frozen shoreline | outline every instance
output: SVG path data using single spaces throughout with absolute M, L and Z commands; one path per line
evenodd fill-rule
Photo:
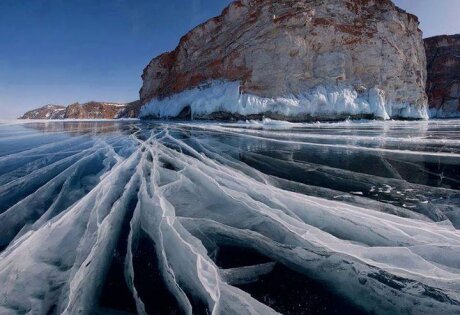
M 421 107 L 405 104 L 394 104 L 386 100 L 384 91 L 374 88 L 368 90 L 364 89 L 360 92 L 349 86 L 344 85 L 328 86 L 319 86 L 303 94 L 272 98 L 261 97 L 241 92 L 241 87 L 239 82 L 214 81 L 208 84 L 170 96 L 160 100 L 154 100 L 143 106 L 140 113 L 140 117 L 166 118 L 184 117 L 203 119 L 209 118 L 265 116 L 269 118 L 280 118 L 284 120 L 306 121 L 318 119 L 325 120 L 343 120 L 350 116 L 359 118 L 366 117 L 387 120 L 393 118 L 425 120 L 429 118 L 426 106 Z

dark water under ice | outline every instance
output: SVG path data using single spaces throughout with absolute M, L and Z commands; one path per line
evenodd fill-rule
M 0 314 L 383 314 L 460 314 L 460 120 L 420 122 L 359 122 L 295 124 L 267 120 L 263 122 L 221 123 L 110 121 L 25 122 L 0 124 Z

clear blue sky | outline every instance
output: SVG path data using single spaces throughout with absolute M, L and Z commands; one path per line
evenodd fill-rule
M 163 52 L 174 49 L 180 37 L 193 27 L 220 12 L 231 0 L 45 0 L 0 0 L 0 119 L 17 117 L 26 110 L 50 103 L 63 104 L 93 100 L 125 102 L 137 99 L 141 83 L 140 76 L 144 67 L 151 58 Z M 460 20 L 457 15 L 460 10 L 460 0 L 395 0 L 403 8 L 419 16 L 426 36 L 444 33 L 460 33 Z

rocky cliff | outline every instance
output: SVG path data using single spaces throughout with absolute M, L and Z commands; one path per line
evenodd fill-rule
M 443 35 L 425 39 L 425 43 L 428 65 L 427 93 L 429 98 L 430 112 L 430 116 L 434 118 L 439 118 L 460 117 L 460 34 L 449 36 Z
M 64 119 L 113 119 L 118 118 L 118 115 L 125 109 L 125 104 L 114 103 L 96 102 L 87 102 L 89 103 L 81 104 L 77 103 L 69 105 L 66 110 Z
M 425 91 L 426 71 L 426 59 L 418 19 L 395 6 L 390 0 L 240 0 L 232 3 L 220 15 L 198 26 L 183 37 L 175 50 L 154 58 L 145 69 L 142 76 L 143 85 L 139 95 L 144 106 L 140 116 L 149 117 L 238 118 L 263 116 L 291 120 L 332 119 L 349 117 L 408 118 L 427 118 L 427 99 Z
M 18 119 L 108 119 L 131 118 L 138 118 L 141 105 L 140 107 L 140 102 L 136 101 L 129 103 L 120 103 L 98 102 L 93 102 L 95 101 L 82 104 L 76 103 L 67 106 L 55 105 L 48 105 L 28 112 Z
M 19 119 L 63 119 L 65 115 L 66 106 L 57 105 L 53 105 L 49 104 L 51 105 L 46 105 L 37 109 L 32 110 L 25 113 L 23 116 L 19 117 Z
M 139 117 L 139 113 L 141 108 L 141 104 L 139 100 L 132 102 L 125 104 L 125 105 L 124 109 L 120 112 L 117 118 L 137 118 Z

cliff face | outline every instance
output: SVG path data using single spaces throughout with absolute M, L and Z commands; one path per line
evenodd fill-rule
M 19 119 L 63 119 L 65 114 L 65 110 L 66 108 L 65 106 L 55 105 L 48 105 L 32 110 L 25 113 L 23 116 L 19 117 Z
M 197 27 L 183 37 L 175 50 L 154 58 L 145 69 L 142 76 L 143 84 L 140 94 L 142 104 L 147 104 L 140 115 L 173 116 L 190 111 L 193 117 L 213 118 L 212 112 L 221 114 L 226 112 L 248 116 L 260 114 L 293 120 L 297 118 L 315 118 L 365 114 L 383 118 L 398 117 L 425 118 L 427 101 L 425 90 L 426 72 L 426 60 L 421 33 L 418 28 L 418 21 L 416 17 L 401 10 L 388 0 L 241 0 L 232 3 L 218 16 Z M 219 98 L 219 104 L 212 104 L 213 97 L 205 89 Z M 227 108 L 232 102 L 238 102 L 239 106 Z M 228 83 L 239 85 L 236 90 Z
M 429 98 L 430 116 L 436 118 L 460 117 L 460 34 L 456 35 L 450 36 L 443 35 L 425 39 L 425 43 L 428 65 L 427 93 Z

